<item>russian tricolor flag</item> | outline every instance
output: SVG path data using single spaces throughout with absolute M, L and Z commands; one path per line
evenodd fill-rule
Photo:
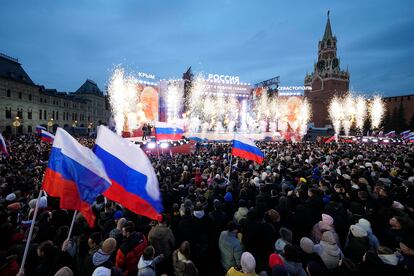
M 53 142 L 55 138 L 55 136 L 47 131 L 42 129 L 40 134 L 40 138 L 41 140 L 46 142 L 53 143 Z
M 406 134 L 403 136 L 402 137 L 403 140 L 408 140 L 412 138 L 413 136 L 414 138 L 414 132 L 409 132 L 411 133 Z
M 412 130 L 407 130 L 402 132 L 401 131 L 400 136 L 404 136 L 410 133 L 411 131 Z
M 235 156 L 254 161 L 260 164 L 262 164 L 264 157 L 264 153 L 256 146 L 254 142 L 247 138 L 240 135 L 236 135 L 233 141 L 232 148 L 232 155 Z
M 109 178 L 106 174 L 104 166 L 97 156 L 88 148 L 83 146 L 79 143 L 69 134 L 61 128 L 58 128 L 56 134 L 52 147 L 47 168 L 42 185 L 44 190 L 51 196 L 60 198 L 60 208 L 64 209 L 80 211 L 87 221 L 90 226 L 94 227 L 95 216 L 91 208 L 97 196 L 105 191 L 111 186 Z
M 391 131 L 385 134 L 384 136 L 387 137 L 393 137 L 397 134 L 396 133 L 395 130 Z
M 142 149 L 138 146 L 119 136 L 104 126 L 99 126 L 94 152 L 103 163 L 107 173 L 112 183 L 111 187 L 103 193 L 109 199 L 119 203 L 130 210 L 136 213 L 155 220 L 159 219 L 159 216 L 163 209 L 161 199 L 157 177 L 150 161 Z
M 0 151 L 3 155 L 8 156 L 9 156 L 9 154 L 7 148 L 6 143 L 2 135 L 1 134 L 0 132 Z
M 45 127 L 38 125 L 36 127 L 36 132 L 40 135 L 42 130 L 46 130 L 45 131 L 47 130 Z
M 164 122 L 156 122 L 155 127 L 155 132 L 156 140 L 181 140 L 184 133 L 184 130 L 172 124 Z

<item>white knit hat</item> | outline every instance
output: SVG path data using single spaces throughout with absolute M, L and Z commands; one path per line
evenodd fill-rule
M 240 261 L 243 273 L 251 273 L 255 272 L 256 264 L 255 258 L 254 257 L 251 253 L 247 252 L 244 252 L 241 257 L 241 261 Z
M 369 231 L 371 230 L 371 225 L 369 221 L 363 218 L 361 218 L 360 220 L 359 218 L 357 225 L 361 227 L 368 232 Z
M 365 229 L 358 225 L 351 225 L 350 228 L 350 230 L 353 236 L 359 238 L 368 236 L 367 235 L 367 231 Z
M 101 266 L 99 267 L 97 267 L 94 271 L 92 275 L 93 276 L 111 276 L 111 270 L 105 267 Z

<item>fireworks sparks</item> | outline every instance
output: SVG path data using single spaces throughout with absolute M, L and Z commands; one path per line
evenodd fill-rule
M 342 100 L 343 112 L 343 124 L 345 135 L 345 136 L 349 136 L 350 131 L 355 115 L 355 109 L 356 111 L 355 105 L 355 101 L 354 97 L 350 94 L 349 94 Z
M 334 96 L 330 103 L 329 107 L 328 109 L 330 118 L 331 118 L 334 129 L 336 135 L 339 135 L 341 128 L 343 117 L 343 110 L 342 101 L 339 97 L 335 96 Z
M 333 126 L 336 135 L 339 135 L 342 126 L 344 129 L 345 135 L 348 136 L 353 123 L 354 121 L 356 127 L 360 132 L 363 128 L 364 122 L 366 118 L 368 109 L 366 99 L 362 96 L 354 96 L 351 94 L 347 94 L 343 99 L 336 96 L 331 100 L 329 107 L 329 113 Z M 375 96 L 373 100 L 370 102 L 369 109 L 369 113 L 371 121 L 371 127 L 374 129 L 379 127 L 385 112 L 385 108 L 381 97 Z
M 116 130 L 119 135 L 124 130 L 130 131 L 133 126 L 134 128 L 145 115 L 142 110 L 142 106 L 139 105 L 139 97 L 136 88 L 137 80 L 131 76 L 125 76 L 124 70 L 121 68 L 116 68 L 114 71 L 109 83 L 108 90 L 110 103 L 116 126 Z
M 385 109 L 384 104 L 381 97 L 379 96 L 374 96 L 370 106 L 370 116 L 372 128 L 375 129 L 379 127 L 385 112 Z
M 179 86 L 178 83 L 175 82 L 168 85 L 168 89 L 166 97 L 167 97 L 167 118 L 169 122 L 177 122 L 180 116 L 179 112 L 180 112 L 182 104 L 183 95 L 182 90 Z
M 363 129 L 363 125 L 367 114 L 367 110 L 366 99 L 362 96 L 357 96 L 355 102 L 355 120 L 356 128 L 360 131 L 364 130 Z

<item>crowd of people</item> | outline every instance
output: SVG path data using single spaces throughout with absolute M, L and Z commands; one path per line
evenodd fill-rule
M 99 196 L 93 206 L 97 218 L 94 229 L 89 227 L 82 215 L 77 214 L 71 238 L 66 239 L 74 212 L 60 209 L 58 199 L 43 195 L 39 200 L 38 219 L 34 222 L 32 218 L 44 171 L 47 165 L 50 145 L 40 141 L 34 136 L 22 136 L 7 139 L 10 156 L 0 158 L 0 275 L 16 275 L 20 267 L 30 225 L 35 225 L 24 270 L 24 275 L 222 275 L 384 275 L 414 275 L 414 154 L 412 145 L 381 144 L 311 143 L 307 142 L 291 143 L 259 142 L 258 146 L 265 152 L 265 162 L 261 165 L 234 157 L 230 166 L 229 145 L 216 143 L 201 146 L 192 154 L 149 156 L 158 177 L 164 210 L 158 221 L 151 221 Z M 92 148 L 93 139 L 78 138 L 82 144 Z

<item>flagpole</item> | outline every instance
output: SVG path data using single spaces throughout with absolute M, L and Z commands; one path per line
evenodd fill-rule
M 230 166 L 228 176 L 229 185 L 230 184 L 230 180 L 232 167 L 232 161 L 233 157 L 232 152 L 232 148 L 233 142 L 235 138 L 235 133 L 233 136 L 233 140 L 231 141 L 230 148 L 230 155 L 231 153 L 230 162 Z
M 74 223 L 76 218 L 77 212 L 77 210 L 75 210 L 73 216 L 70 228 L 68 234 L 67 240 L 69 240 L 72 233 L 73 227 L 74 227 Z
M 231 153 L 230 161 L 230 165 L 229 169 L 228 178 L 229 184 L 230 182 L 231 172 L 232 166 L 232 162 L 233 156 Z
M 34 227 L 36 220 L 37 215 L 39 207 L 39 204 L 42 193 L 42 189 L 40 189 L 39 194 L 37 199 L 35 208 L 33 216 L 32 221 L 30 228 L 28 237 L 26 243 L 21 265 L 19 273 L 21 274 L 24 273 L 24 268 L 28 252 L 29 247 L 31 240 Z

